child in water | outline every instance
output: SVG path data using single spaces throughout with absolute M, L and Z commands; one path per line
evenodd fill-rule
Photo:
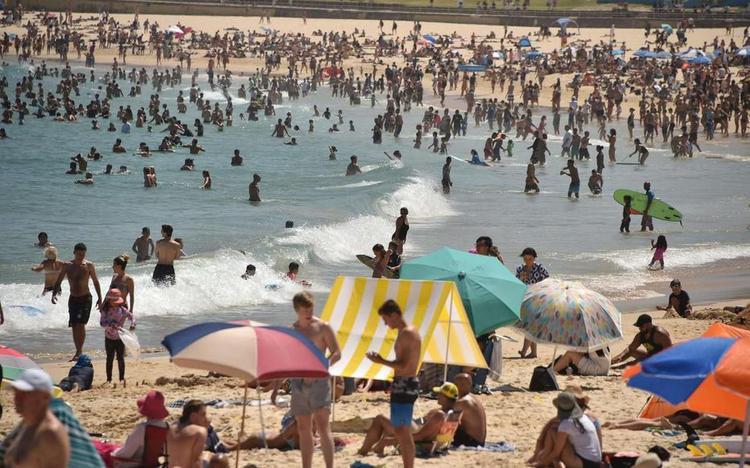
M 652 269 L 656 262 L 658 261 L 660 265 L 659 269 L 664 270 L 664 254 L 667 249 L 667 243 L 666 239 L 664 235 L 659 235 L 656 241 L 651 240 L 652 250 L 654 250 L 653 256 L 649 265 L 649 269 Z
M 513 157 L 513 151 L 514 143 L 512 139 L 509 139 L 507 143 L 506 150 L 508 157 Z
M 620 233 L 630 233 L 629 229 L 631 218 L 630 219 L 632 197 L 626 195 L 624 198 L 624 202 L 622 219 L 620 229 Z

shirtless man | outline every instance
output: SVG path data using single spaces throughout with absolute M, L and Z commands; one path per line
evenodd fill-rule
M 204 461 L 203 453 L 206 443 L 210 421 L 208 417 L 205 403 L 200 400 L 190 400 L 185 405 L 178 423 L 170 426 L 167 436 L 167 447 L 169 467 L 192 468 L 201 468 L 205 466 L 211 468 L 228 468 L 228 463 L 225 457 L 217 455 L 207 455 Z
M 186 145 L 183 145 L 183 147 L 188 148 L 191 155 L 195 155 L 200 153 L 201 152 L 205 152 L 204 148 L 198 144 L 198 140 L 196 139 L 192 139 L 191 143 Z
M 354 155 L 350 157 L 350 163 L 347 167 L 346 172 L 346 176 L 353 176 L 359 174 L 361 174 L 361 170 L 357 163 L 358 159 L 358 157 Z
M 387 327 L 399 330 L 394 347 L 395 355 L 395 360 L 387 360 L 375 351 L 367 352 L 367 357 L 373 362 L 393 368 L 394 376 L 391 388 L 391 400 L 390 421 L 401 451 L 404 468 L 413 468 L 416 450 L 411 430 L 413 413 L 413 406 L 418 396 L 419 382 L 416 376 L 418 370 L 421 345 L 421 339 L 415 327 L 407 324 L 404 320 L 400 306 L 393 300 L 389 299 L 379 308 L 378 312 Z
M 94 264 L 85 259 L 87 248 L 83 243 L 79 243 L 74 246 L 74 258 L 68 263 L 64 264 L 55 284 L 51 300 L 53 304 L 57 304 L 57 297 L 61 292 L 61 286 L 63 279 L 67 276 L 70 289 L 70 294 L 68 303 L 69 325 L 72 329 L 73 338 L 76 351 L 70 362 L 75 361 L 81 355 L 86 335 L 85 327 L 88 322 L 92 305 L 92 298 L 88 284 L 91 278 L 98 297 L 96 305 L 98 310 L 102 300 L 101 291 Z
M 452 159 L 449 155 L 446 159 L 445 163 L 442 168 L 442 178 L 441 182 L 444 194 L 449 194 L 452 186 L 453 185 L 450 176 Z
M 154 251 L 157 258 L 157 263 L 153 271 L 152 280 L 156 286 L 172 286 L 176 284 L 175 272 L 173 264 L 175 260 L 179 259 L 181 255 L 181 247 L 179 243 L 172 239 L 173 227 L 165 224 L 162 227 L 161 233 L 164 239 L 157 241 Z
M 636 334 L 629 346 L 619 354 L 612 359 L 612 365 L 622 362 L 631 357 L 637 362 L 641 361 L 646 358 L 672 346 L 671 338 L 667 330 L 659 326 L 653 325 L 651 316 L 647 314 L 641 314 L 633 325 L 639 328 L 640 332 Z M 642 346 L 647 350 L 645 351 L 638 349 Z
M 49 468 L 67 468 L 70 457 L 70 450 L 68 433 L 63 425 L 53 414 L 48 407 L 52 395 L 53 385 L 49 376 L 40 369 L 30 369 L 21 374 L 19 378 L 10 383 L 14 390 L 14 401 L 16 409 L 22 420 L 18 434 L 6 451 L 4 461 L 5 466 L 14 467 Z
M 454 410 L 463 412 L 459 427 L 454 435 L 453 444 L 455 446 L 463 445 L 469 447 L 484 446 L 486 438 L 486 417 L 485 410 L 480 400 L 471 393 L 472 387 L 472 377 L 465 373 L 457 374 L 452 380 L 458 389 L 459 397 L 454 406 Z
M 320 438 L 320 447 L 323 452 L 326 468 L 333 468 L 334 444 L 329 424 L 332 391 L 330 378 L 320 378 L 318 379 L 291 379 L 291 391 L 290 414 L 294 417 L 298 427 L 300 448 L 303 468 L 311 468 L 314 448 L 313 441 L 313 420 Z M 297 320 L 293 325 L 294 329 L 310 339 L 323 354 L 328 356 L 330 365 L 335 364 L 341 357 L 340 351 L 335 334 L 330 326 L 313 315 L 314 301 L 313 296 L 306 291 L 295 295 L 293 299 L 293 306 L 297 316 Z M 272 395 L 272 402 L 276 399 L 276 388 Z
M 248 188 L 249 192 L 249 201 L 253 203 L 258 203 L 261 201 L 260 194 L 259 184 L 261 181 L 261 176 L 257 174 L 253 174 L 253 179 Z
M 38 235 L 38 241 L 35 245 L 36 247 L 43 248 L 50 246 L 51 244 L 48 239 L 48 234 L 45 232 L 40 232 Z
M 142 227 L 142 236 L 141 236 L 135 240 L 131 248 L 136 254 L 136 262 L 142 262 L 150 259 L 154 252 L 154 243 L 150 236 L 150 229 L 147 227 Z
M 291 136 L 288 131 L 286 127 L 283 123 L 282 119 L 278 119 L 277 123 L 275 126 L 271 136 L 273 137 L 282 138 L 285 136 Z
M 382 278 L 387 267 L 389 261 L 392 254 L 392 250 L 386 250 L 382 244 L 375 244 L 372 249 L 374 255 L 373 262 L 373 271 L 372 278 Z

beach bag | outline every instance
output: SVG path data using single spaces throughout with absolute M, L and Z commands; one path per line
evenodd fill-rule
M 140 355 L 141 349 L 139 341 L 136 335 L 131 331 L 122 328 L 118 328 L 118 333 L 123 343 L 129 354 L 135 358 L 136 360 L 140 360 Z
M 502 376 L 503 357 L 502 352 L 502 340 L 492 342 L 493 348 L 489 364 L 488 362 L 490 373 L 490 378 L 495 381 L 499 382 Z
M 538 392 L 553 391 L 558 391 L 559 389 L 552 367 L 538 366 L 534 368 L 529 388 L 530 391 Z

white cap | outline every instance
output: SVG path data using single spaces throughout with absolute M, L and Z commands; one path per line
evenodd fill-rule
M 15 389 L 24 392 L 38 391 L 50 394 L 52 394 L 53 384 L 49 375 L 41 369 L 28 369 L 21 374 L 18 379 L 15 380 L 9 383 Z

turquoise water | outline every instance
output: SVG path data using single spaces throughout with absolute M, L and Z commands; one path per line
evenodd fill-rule
M 595 162 L 578 163 L 583 184 L 580 201 L 567 200 L 568 177 L 558 175 L 564 161 L 554 156 L 537 173 L 543 193 L 536 195 L 522 194 L 530 142 L 516 141 L 515 157 L 488 169 L 453 161 L 453 192 L 446 198 L 438 188 L 444 156 L 425 150 L 431 139 L 425 135 L 421 151 L 412 149 L 413 130 L 425 110 L 416 107 L 406 115 L 401 139 L 385 133 L 382 146 L 371 144 L 370 130 L 375 112 L 383 113 L 384 95 L 374 110 L 369 105 L 351 106 L 324 87 L 306 98 L 276 106 L 279 118 L 290 112 L 302 130 L 294 134 L 300 145 L 288 146 L 270 136 L 276 117 L 243 123 L 238 117 L 248 103 L 235 97 L 235 125 L 220 133 L 208 124 L 200 143 L 207 152 L 191 157 L 185 148 L 144 158 L 132 154 L 141 140 L 156 148 L 163 135 L 134 127 L 129 135 L 103 130 L 93 131 L 87 118 L 72 124 L 28 117 L 24 126 L 3 124 L 11 138 L 0 142 L 0 216 L 0 298 L 4 306 L 22 303 L 43 309 L 43 316 L 29 316 L 18 309 L 7 310 L 0 341 L 28 352 L 58 352 L 70 348 L 66 306 L 67 286 L 59 304 L 53 307 L 48 296 L 40 297 L 43 277 L 29 270 L 43 255 L 33 244 L 39 231 L 47 231 L 64 259 L 71 258 L 74 243 L 86 242 L 89 258 L 95 262 L 104 288 L 110 283 L 112 258 L 128 250 L 144 225 L 157 237 L 161 223 L 174 225 L 176 237 L 183 237 L 188 257 L 177 265 L 177 287 L 157 290 L 149 282 L 153 264 L 129 266 L 137 284 L 136 310 L 142 344 L 155 346 L 167 332 L 188 324 L 213 319 L 251 318 L 280 324 L 291 319 L 289 300 L 300 287 L 279 280 L 290 260 L 302 263 L 300 278 L 311 281 L 321 309 L 329 286 L 336 275 L 369 275 L 353 257 L 389 240 L 400 206 L 409 207 L 411 227 L 405 256 L 419 255 L 444 245 L 468 250 L 479 235 L 491 235 L 512 269 L 519 263 L 518 255 L 525 246 L 534 246 L 553 275 L 579 280 L 617 300 L 636 297 L 657 297 L 664 291 L 645 288 L 650 281 L 666 280 L 677 272 L 723 260 L 750 257 L 750 191 L 746 188 L 750 167 L 747 141 L 733 136 L 700 143 L 705 152 L 689 160 L 674 160 L 667 146 L 656 142 L 646 166 L 609 166 L 604 170 L 605 194 L 597 197 L 588 195 L 585 182 Z M 651 240 L 658 233 L 621 236 L 618 231 L 621 209 L 610 197 L 614 188 L 640 189 L 644 180 L 651 180 L 655 194 L 680 209 L 686 218 L 684 225 L 655 221 L 657 230 L 668 237 L 667 272 L 645 272 Z M 86 152 L 93 145 L 105 156 L 102 161 L 88 163 L 96 182 L 92 187 L 73 184 L 77 176 L 64 175 L 71 156 Z M 488 129 L 470 124 L 468 136 L 450 140 L 449 153 L 465 159 L 473 147 L 481 153 Z M 344 111 L 344 121 L 354 120 L 356 132 L 327 133 L 334 120 L 312 117 L 313 105 Z M 247 202 L 247 186 L 254 171 L 262 175 L 262 204 L 254 207 Z M 623 121 L 612 124 L 620 134 L 617 156 L 620 161 L 632 150 Z M 113 111 L 120 105 L 145 106 L 152 89 L 147 84 L 141 97 L 114 99 Z M 160 186 L 145 190 L 141 174 L 143 166 L 155 166 Z M 343 176 L 351 154 L 359 155 L 362 176 Z M 87 345 L 99 348 L 102 343 L 94 310 Z M 13 85 L 26 72 L 26 68 L 7 67 L 0 72 Z M 175 113 L 178 89 L 165 89 L 160 98 Z M 101 83 L 85 83 L 79 99 L 85 106 Z M 128 175 L 101 175 L 106 164 L 129 166 Z M 248 282 L 239 278 L 248 262 L 258 266 L 257 279 Z M 244 167 L 231 167 L 229 161 L 235 147 L 245 156 Z M 204 168 L 212 173 L 213 190 L 200 190 Z M 115 155 L 110 151 L 115 138 L 121 138 L 129 153 Z M 178 171 L 187 156 L 196 160 L 196 172 Z M 209 92 L 204 76 L 200 83 L 209 101 L 223 99 L 220 92 Z M 399 149 L 404 156 L 402 162 L 390 162 L 383 153 Z M 561 137 L 549 136 L 551 153 L 559 155 Z M 338 161 L 328 161 L 328 144 L 338 146 Z M 187 115 L 178 116 L 185 123 L 199 116 L 191 104 Z M 315 119 L 315 133 L 307 133 L 307 120 Z M 535 110 L 533 119 L 536 123 L 547 110 Z M 448 100 L 448 107 L 466 106 L 461 102 Z M 294 221 L 294 229 L 284 229 L 286 220 Z M 281 284 L 278 290 L 266 289 L 267 284 Z M 52 89 L 52 79 L 45 79 L 45 89 Z M 640 220 L 635 216 L 631 227 L 637 229 Z

